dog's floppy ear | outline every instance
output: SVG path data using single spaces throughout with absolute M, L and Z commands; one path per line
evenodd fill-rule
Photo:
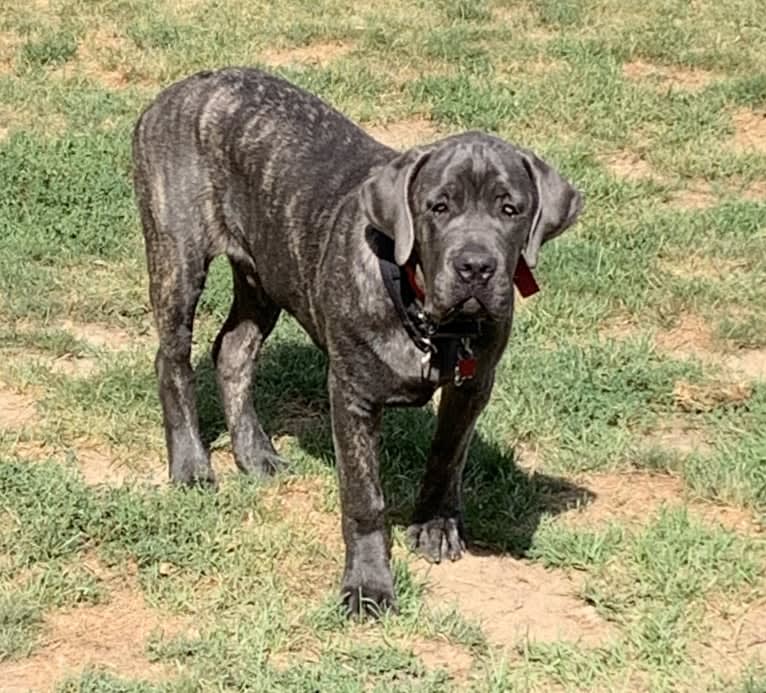
M 411 194 L 412 182 L 430 154 L 429 150 L 414 149 L 403 153 L 387 164 L 376 170 L 362 185 L 359 192 L 361 207 L 374 227 L 392 237 L 395 245 L 394 255 L 397 265 L 404 265 L 411 255 L 414 243 L 414 225 Z
M 527 170 L 536 188 L 538 201 L 524 253 L 527 264 L 531 267 L 536 266 L 538 253 L 542 244 L 557 236 L 574 223 L 583 207 L 583 196 L 555 170 L 529 150 L 521 150 Z

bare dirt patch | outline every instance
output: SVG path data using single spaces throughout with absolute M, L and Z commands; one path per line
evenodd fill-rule
M 734 128 L 733 145 L 735 149 L 746 153 L 753 152 L 766 153 L 766 111 L 755 111 L 748 108 L 744 108 L 735 112 L 732 117 Z
M 564 572 L 547 570 L 540 566 L 505 556 L 484 555 L 470 553 L 454 564 L 429 565 L 419 561 L 414 569 L 427 580 L 430 602 L 441 606 L 455 604 L 463 615 L 481 623 L 483 631 L 491 642 L 502 647 L 517 649 L 526 642 L 564 640 L 596 646 L 605 644 L 615 633 L 614 628 L 578 596 L 581 585 Z
M 748 185 L 741 193 L 743 198 L 750 201 L 759 202 L 766 200 L 766 180 L 756 181 Z
M 636 60 L 623 65 L 623 73 L 626 78 L 635 81 L 647 81 L 653 84 L 658 88 L 664 90 L 673 89 L 687 91 L 699 91 L 720 77 L 714 73 L 697 68 L 653 64 L 642 60 Z
M 118 676 L 157 682 L 172 677 L 169 667 L 148 661 L 145 651 L 149 637 L 160 634 L 164 637 L 172 637 L 188 630 L 188 623 L 178 617 L 149 608 L 138 590 L 121 585 L 112 591 L 108 603 L 57 611 L 46 615 L 40 645 L 32 656 L 18 661 L 0 664 L 0 677 L 4 693 L 19 693 L 29 691 L 50 691 L 66 677 L 76 676 L 87 668 L 104 668 Z
M 473 665 L 473 656 L 463 648 L 444 640 L 439 641 L 422 639 L 417 639 L 410 644 L 413 652 L 428 669 L 440 669 L 446 671 L 453 680 L 464 680 L 468 675 Z
M 315 65 L 323 67 L 353 51 L 353 44 L 338 41 L 310 44 L 310 45 L 287 49 L 264 50 L 260 55 L 260 59 L 267 64 L 276 67 L 282 67 L 292 65 Z
M 657 430 L 641 437 L 641 445 L 645 447 L 650 446 L 668 450 L 672 450 L 685 455 L 695 452 L 699 452 L 703 454 L 710 452 L 711 446 L 696 427 L 684 417 L 679 416 L 661 424 Z
M 35 113 L 31 112 L 31 108 L 17 108 L 0 104 L 0 140 L 7 137 L 15 130 L 20 129 L 31 130 L 51 135 L 61 134 L 66 128 L 67 123 L 65 118 L 59 114 L 46 111 Z
M 685 381 L 680 381 L 675 384 L 673 391 L 674 402 L 677 407 L 686 412 L 693 413 L 709 412 L 721 407 L 741 405 L 750 399 L 754 390 L 751 383 L 717 381 L 698 384 Z
M 650 164 L 637 153 L 627 150 L 621 150 L 598 157 L 599 159 L 613 175 L 632 181 L 659 180 L 660 177 Z
M 498 75 L 510 78 L 523 76 L 530 77 L 537 77 L 549 75 L 564 68 L 566 64 L 561 61 L 537 56 L 539 57 L 522 61 L 500 61 L 497 65 Z
M 682 356 L 698 356 L 712 353 L 715 349 L 715 338 L 710 325 L 710 321 L 704 319 L 700 316 L 685 313 L 671 329 L 657 332 L 655 336 L 655 345 L 658 350 Z
M 40 461 L 53 460 L 64 464 L 71 460 L 75 462 L 86 484 L 119 486 L 128 483 L 148 483 L 158 485 L 164 483 L 167 479 L 166 467 L 161 459 L 138 458 L 136 454 L 128 451 L 110 448 L 99 441 L 83 440 L 77 441 L 74 447 L 58 447 L 39 440 L 24 440 L 11 445 L 10 452 L 18 457 L 31 463 Z
M 36 411 L 35 400 L 28 396 L 0 386 L 0 428 L 9 430 L 21 429 L 35 422 L 36 418 Z
M 271 506 L 282 517 L 292 523 L 306 524 L 314 536 L 333 548 L 341 548 L 340 525 L 339 514 L 325 508 L 325 483 L 319 478 L 287 478 L 283 481 L 269 488 L 264 495 L 264 503 Z
M 302 551 L 291 552 L 281 557 L 277 569 L 290 590 L 291 595 L 302 600 L 321 600 L 334 588 L 338 569 L 338 557 L 344 555 L 339 512 L 327 510 L 324 482 L 317 478 L 287 478 L 280 483 L 271 485 L 265 492 L 263 497 L 264 507 L 276 513 L 290 528 L 290 532 L 298 532 L 303 540 L 310 539 L 317 549 L 309 553 Z
M 96 360 L 88 357 L 80 357 L 70 354 L 66 354 L 50 360 L 49 365 L 51 372 L 71 377 L 79 377 L 83 378 L 93 374 L 98 368 L 98 364 Z
M 96 359 L 69 353 L 58 356 L 53 356 L 47 352 L 35 349 L 10 349 L 2 351 L 4 355 L 20 362 L 38 364 L 47 369 L 52 373 L 64 375 L 70 377 L 86 377 L 98 370 L 98 363 Z
M 79 340 L 89 344 L 96 348 L 103 348 L 113 350 L 124 350 L 135 344 L 139 339 L 139 335 L 133 335 L 122 329 L 95 323 L 84 323 L 66 320 L 60 326 Z
M 587 486 L 594 494 L 593 499 L 561 517 L 566 523 L 581 526 L 596 526 L 613 522 L 630 525 L 647 521 L 664 505 L 675 505 L 685 503 L 686 491 L 682 481 L 674 476 L 636 472 L 634 473 L 608 473 L 588 475 L 579 479 L 579 483 Z
M 76 448 L 76 460 L 86 485 L 108 485 L 117 486 L 127 483 L 149 483 L 157 485 L 164 483 L 167 479 L 167 473 L 161 460 L 136 460 L 132 457 L 126 459 L 119 451 L 110 449 L 98 444 L 90 446 Z
M 740 350 L 736 353 L 725 356 L 723 360 L 726 367 L 732 371 L 752 380 L 766 380 L 766 348 Z
M 21 38 L 17 33 L 8 31 L 0 31 L 0 75 L 11 74 L 14 70 L 17 51 L 22 42 Z
M 711 257 L 707 255 L 688 253 L 682 256 L 679 254 L 674 256 L 661 258 L 659 261 L 661 269 L 671 275 L 686 279 L 705 279 L 720 280 L 734 273 L 743 271 L 746 266 L 745 261 Z M 701 334 L 706 333 L 710 335 L 710 343 L 714 341 L 709 325 L 709 321 L 703 325 L 699 325 L 700 319 L 696 316 L 687 316 L 681 318 L 682 331 L 688 336 L 691 331 Z M 691 323 L 697 322 L 696 326 Z
M 727 195 L 740 197 L 746 200 L 758 202 L 766 200 L 766 181 L 755 181 L 746 185 L 733 180 L 723 184 L 717 183 L 715 187 L 703 179 L 693 179 L 685 183 L 685 187 L 674 191 L 669 194 L 667 201 L 671 206 L 679 209 L 698 210 L 711 208 L 720 202 L 722 196 Z
M 384 144 L 394 149 L 402 150 L 434 141 L 442 135 L 432 122 L 424 118 L 414 118 L 377 125 L 366 126 L 365 129 L 370 136 Z
M 67 79 L 76 76 L 82 76 L 100 84 L 108 89 L 115 90 L 123 89 L 135 83 L 152 84 L 146 78 L 138 76 L 135 72 L 136 62 L 135 45 L 115 28 L 107 25 L 96 28 L 88 32 L 79 40 L 76 55 L 73 59 L 56 69 L 53 74 L 61 78 Z
M 715 673 L 738 677 L 744 668 L 754 662 L 766 665 L 766 599 L 763 598 L 734 611 L 722 609 L 716 612 L 711 608 L 703 622 L 702 639 L 694 648 L 695 660 L 706 663 L 715 663 Z
M 682 479 L 672 475 L 641 472 L 605 473 L 585 475 L 577 478 L 577 483 L 592 491 L 592 496 L 578 507 L 561 515 L 562 521 L 569 525 L 592 528 L 614 523 L 630 526 L 641 526 L 652 520 L 664 508 L 687 508 L 691 515 L 708 524 L 720 525 L 730 530 L 751 534 L 758 534 L 763 530 L 751 512 L 740 508 L 720 505 L 691 496 Z
M 711 384 L 710 388 L 715 394 L 698 392 L 695 386 L 688 387 L 681 382 L 678 397 L 681 404 L 687 400 L 691 403 L 701 396 L 711 403 L 718 399 L 720 403 L 741 401 L 749 396 L 751 388 L 747 381 L 766 380 L 766 349 L 758 348 L 723 351 L 724 344 L 714 334 L 710 320 L 697 315 L 687 313 L 680 316 L 675 325 L 668 329 L 657 331 L 654 336 L 654 346 L 659 351 L 677 358 L 695 358 L 707 364 L 721 369 L 725 377 L 723 381 Z M 703 256 L 692 255 L 682 260 L 661 260 L 664 271 L 679 276 L 691 278 L 720 278 L 741 268 L 740 263 L 733 261 L 713 260 Z M 638 328 L 630 319 L 615 318 L 604 325 L 599 332 L 602 337 L 614 339 L 627 339 L 636 335 Z
M 556 33 L 540 25 L 538 16 L 532 3 L 513 3 L 508 6 L 494 7 L 492 11 L 494 21 L 504 27 L 512 27 L 520 29 L 525 40 L 536 43 L 543 43 L 554 38 Z
M 717 204 L 718 198 L 709 186 L 698 184 L 692 187 L 675 191 L 671 193 L 668 200 L 670 205 L 679 209 L 692 210 L 699 210 L 711 208 Z

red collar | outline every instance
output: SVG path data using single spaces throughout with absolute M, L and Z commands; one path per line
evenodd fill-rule
M 540 291 L 539 286 L 532 272 L 523 255 L 520 255 L 515 270 L 513 280 L 516 287 L 523 298 L 529 297 Z
M 513 279 L 514 283 L 522 297 L 525 298 L 532 296 L 540 290 L 537 282 L 523 255 L 520 255 L 515 270 Z M 405 271 L 410 285 L 417 299 L 422 303 L 425 299 L 425 293 L 422 287 L 417 283 L 416 269 L 416 265 L 414 261 L 410 260 L 404 266 Z

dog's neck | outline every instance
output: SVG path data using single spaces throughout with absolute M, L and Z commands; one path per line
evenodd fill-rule
M 481 335 L 481 321 L 475 318 L 457 318 L 442 324 L 435 323 L 426 314 L 423 307 L 425 296 L 417 260 L 414 256 L 402 267 L 394 261 L 394 242 L 388 235 L 372 227 L 367 228 L 367 239 L 378 260 L 383 282 L 403 327 L 417 348 L 425 354 L 422 360 L 424 377 L 429 377 L 431 368 L 437 367 L 441 378 L 452 379 L 457 386 L 474 377 L 476 370 L 476 361 L 472 349 L 472 341 Z

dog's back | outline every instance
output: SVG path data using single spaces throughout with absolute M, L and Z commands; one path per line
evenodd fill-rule
M 345 192 L 355 191 L 374 165 L 388 161 L 396 153 L 370 138 L 350 120 L 314 96 L 277 77 L 255 69 L 230 69 L 196 74 L 164 90 L 143 113 L 135 129 L 133 143 L 135 185 L 150 258 L 168 256 L 161 247 L 184 246 L 184 256 L 202 255 L 207 259 L 223 254 L 258 277 L 274 302 L 308 320 L 309 307 L 301 298 L 313 294 L 314 269 L 320 260 L 334 218 L 345 201 Z M 259 257 L 269 257 L 269 263 L 259 263 Z

